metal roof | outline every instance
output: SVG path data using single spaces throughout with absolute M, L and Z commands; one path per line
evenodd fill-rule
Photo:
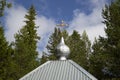
M 73 61 L 71 60 L 60 60 L 56 61 L 49 61 L 40 66 L 34 70 L 27 74 L 23 77 L 18 80 L 97 80 L 97 79 L 85 70 L 80 66 Z

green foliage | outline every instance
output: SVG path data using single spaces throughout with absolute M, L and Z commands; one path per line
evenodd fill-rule
M 88 52 L 86 52 L 88 59 L 89 57 L 89 56 L 91 53 L 91 43 L 85 30 L 82 34 L 82 36 L 81 36 L 83 41 L 85 42 L 86 51 Z
M 102 42 L 105 44 L 104 48 L 104 52 L 109 55 L 109 60 L 107 61 L 106 68 L 107 66 L 108 70 L 110 73 L 110 75 L 109 73 L 110 77 L 120 77 L 120 70 L 119 72 L 120 68 L 120 34 L 119 36 L 120 32 L 120 0 L 115 0 L 115 1 L 110 4 L 111 5 L 106 5 L 104 11 L 103 9 L 103 14 L 104 22 L 103 22 L 106 26 L 105 33 L 106 31 L 107 38 L 102 38 L 101 41 Z
M 47 48 L 49 53 L 50 53 L 50 58 L 49 56 L 50 61 L 52 58 L 53 60 L 57 59 L 56 56 L 56 47 L 57 45 L 60 41 L 61 36 L 61 32 L 59 28 L 55 28 L 54 31 L 54 32 L 50 37 L 48 43 L 49 44 L 45 47 Z
M 16 75 L 18 79 L 27 73 L 34 69 L 39 65 L 39 61 L 37 60 L 38 56 L 38 52 L 36 50 L 37 46 L 37 42 L 40 38 L 41 37 L 37 36 L 36 30 L 37 31 L 34 20 L 35 20 L 36 13 L 34 7 L 35 6 L 31 6 L 29 10 L 27 15 L 25 15 L 26 21 L 25 20 L 26 24 L 27 25 L 23 26 L 23 27 L 15 36 L 15 53 L 14 58 L 17 65 L 15 66 L 19 69 L 16 70 L 17 74 Z
M 48 55 L 48 54 L 44 52 L 42 53 L 42 57 L 40 63 L 41 64 L 42 64 L 49 60 Z
M 89 62 L 90 64 L 89 59 L 89 58 L 91 54 L 91 43 L 85 30 L 82 34 L 82 37 L 81 35 L 83 42 L 84 40 L 86 50 L 86 54 L 85 52 L 87 59 L 87 68 L 88 66 L 87 70 L 89 67 Z
M 3 26 L 1 24 L 1 20 L 0 22 L 0 80 L 14 80 L 12 76 L 13 72 L 13 63 L 12 65 L 13 61 L 12 59 L 13 49 L 12 50 L 11 45 L 7 44 L 9 43 L 7 42 L 5 37 L 4 34 Z M 5 7 L 8 5 L 11 5 L 7 3 L 6 0 L 0 0 L 0 17 L 2 17 L 4 12 Z
M 12 50 L 11 46 L 9 46 L 7 41 L 6 40 L 4 36 L 4 32 L 3 27 L 0 27 L 0 80 L 9 80 L 11 78 L 12 80 L 12 77 L 10 76 L 12 72 L 11 70 L 12 68 L 12 56 L 11 58 L 12 54 L 13 50 Z M 7 72 L 11 71 L 10 72 L 10 73 Z
M 98 41 L 100 40 L 95 39 L 94 43 L 92 47 L 93 52 L 92 53 L 90 56 L 90 60 L 89 58 L 90 63 L 89 68 L 89 72 L 91 73 L 96 77 L 101 80 L 101 79 L 105 77 L 104 74 L 103 70 L 105 65 L 104 66 L 105 62 L 104 59 L 107 58 L 103 52 L 102 49 L 103 49 L 103 45 Z
M 81 38 L 80 34 L 76 31 L 74 30 L 71 36 L 69 36 L 69 38 L 67 42 L 69 42 L 67 44 L 70 48 L 71 52 L 69 56 L 69 58 L 76 62 L 77 63 L 81 66 L 85 68 L 86 70 L 87 68 L 87 61 L 86 50 L 85 43 Z
M 99 38 L 99 41 L 95 41 L 94 45 L 93 46 L 93 50 L 92 54 L 90 58 L 90 72 L 94 74 L 97 78 L 102 79 L 107 79 L 105 80 L 112 78 L 119 78 L 120 76 L 120 70 L 119 72 L 120 68 L 120 34 L 119 36 L 120 32 L 120 0 L 115 0 L 113 3 L 112 1 L 110 5 L 105 5 L 105 8 L 103 10 L 102 15 L 104 19 L 103 23 L 106 25 L 105 31 L 106 33 L 107 38 L 106 36 L 106 38 L 102 37 Z

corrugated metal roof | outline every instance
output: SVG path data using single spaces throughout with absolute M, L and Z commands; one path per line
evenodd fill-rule
M 97 80 L 97 79 L 85 70 L 80 66 L 71 60 L 62 60 L 64 61 L 58 60 L 60 61 L 49 61 L 44 64 L 40 66 L 34 70 L 27 74 L 23 77 L 20 79 L 18 80 Z

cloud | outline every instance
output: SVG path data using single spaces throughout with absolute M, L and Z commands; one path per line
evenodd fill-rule
M 38 49 L 40 53 L 41 51 L 39 50 L 46 50 L 46 47 L 48 40 L 49 37 L 54 30 L 54 28 L 56 24 L 54 21 L 54 19 L 50 18 L 45 18 L 47 17 L 40 15 L 42 16 L 37 16 L 36 23 L 37 27 L 38 25 L 39 27 L 37 32 L 38 34 L 41 38 L 41 39 L 38 44 L 38 48 L 40 49 Z
M 5 18 L 5 24 L 6 22 L 5 26 L 6 28 L 5 35 L 7 38 L 7 39 L 9 42 L 14 41 L 14 34 L 18 32 L 19 29 L 20 31 L 20 27 L 21 29 L 24 24 L 25 26 L 25 23 L 23 21 L 25 20 L 24 17 L 27 11 L 24 7 L 20 6 L 16 6 L 12 7 L 12 8 L 7 10 L 6 12 L 7 14 Z
M 52 31 L 53 31 L 53 30 L 55 26 L 55 24 L 54 19 L 50 18 L 45 18 L 47 17 L 40 15 L 42 16 L 37 16 L 36 21 L 36 25 L 39 26 L 38 31 L 38 33 L 42 36 L 43 36 L 48 33 Z
M 94 7 L 91 13 L 90 14 L 86 14 L 82 12 L 78 9 L 77 9 L 73 11 L 74 15 L 73 20 L 69 22 L 70 26 L 69 29 L 68 29 L 71 34 L 73 29 L 74 31 L 74 29 L 77 30 L 81 35 L 83 31 L 86 30 L 86 31 L 88 35 L 90 40 L 93 42 L 95 37 L 99 38 L 98 37 L 99 35 L 104 36 L 105 36 L 104 27 L 106 26 L 101 22 L 103 21 L 102 14 L 102 8 L 105 3 L 105 0 L 103 0 L 100 2 L 99 3 L 100 0 L 94 0 L 96 1 L 92 0 L 91 0 L 94 4 L 95 5 L 96 5 L 96 7 Z M 101 3 L 103 5 L 100 5 Z M 100 4 L 98 5 L 95 4 Z

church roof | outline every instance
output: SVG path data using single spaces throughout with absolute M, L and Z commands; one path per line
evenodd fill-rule
M 89 73 L 76 63 L 74 61 L 70 60 L 58 60 L 56 61 L 49 61 L 40 66 L 24 76 L 25 77 L 23 77 L 18 80 L 97 80 L 96 78 Z

